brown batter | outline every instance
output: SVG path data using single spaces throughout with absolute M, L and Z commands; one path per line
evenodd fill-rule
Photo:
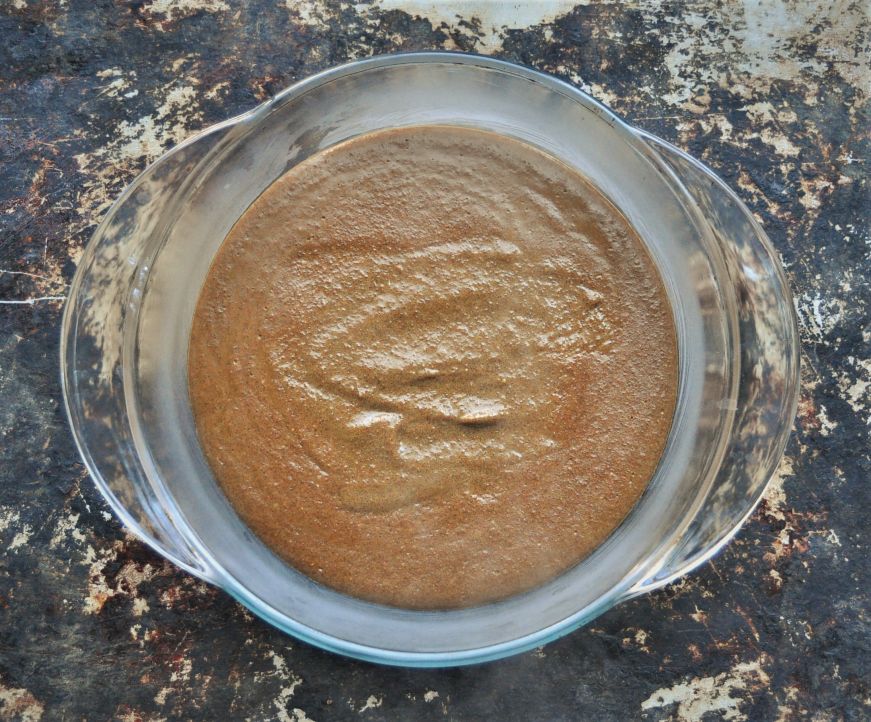
M 638 499 L 659 461 L 671 424 L 677 389 L 677 349 L 671 312 L 661 280 L 640 239 L 617 209 L 572 169 L 524 143 L 476 130 L 432 126 L 381 132 L 352 140 L 306 160 L 274 183 L 245 213 L 230 232 L 211 267 L 194 317 L 189 356 L 190 393 L 203 450 L 230 501 L 258 536 L 297 569 L 326 585 L 361 598 L 409 608 L 452 608 L 497 600 L 540 584 L 583 559 L 614 530 Z

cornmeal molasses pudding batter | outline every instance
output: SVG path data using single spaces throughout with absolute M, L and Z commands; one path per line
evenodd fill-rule
M 495 600 L 534 587 L 585 558 L 623 520 L 657 467 L 670 428 L 677 392 L 677 350 L 671 310 L 658 272 L 636 233 L 617 209 L 571 168 L 526 144 L 487 132 L 449 127 L 420 127 L 369 134 L 315 155 L 282 176 L 241 216 L 213 262 L 196 310 L 190 342 L 189 391 L 203 450 L 228 498 L 255 533 L 292 566 L 326 585 L 364 599 L 410 608 L 453 608 Z

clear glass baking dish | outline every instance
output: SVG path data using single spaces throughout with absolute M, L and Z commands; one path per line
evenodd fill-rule
M 799 371 L 797 333 L 790 291 L 769 240 L 740 200 L 709 169 L 667 143 L 626 124 L 589 96 L 561 81 L 520 66 L 476 56 L 446 53 L 411 53 L 362 60 L 309 77 L 250 112 L 210 128 L 180 144 L 144 171 L 109 210 L 85 251 L 73 281 L 63 321 L 61 353 L 64 399 L 79 451 L 97 485 L 124 524 L 157 551 L 191 573 L 222 588 L 268 622 L 317 646 L 366 660 L 396 665 L 443 666 L 486 661 L 538 646 L 584 624 L 620 602 L 668 583 L 708 559 L 731 537 L 754 508 L 783 451 L 796 409 Z M 494 604 L 454 611 L 410 611 L 360 601 L 315 583 L 278 559 L 242 523 L 216 484 L 198 444 L 187 392 L 187 345 L 195 303 L 212 258 L 233 223 L 260 193 L 285 171 L 313 153 L 368 131 L 421 124 L 456 124 L 504 133 L 542 148 L 588 176 L 628 217 L 649 247 L 667 285 L 679 335 L 680 381 L 678 408 L 664 456 L 646 492 L 624 523 L 588 559 L 537 589 Z

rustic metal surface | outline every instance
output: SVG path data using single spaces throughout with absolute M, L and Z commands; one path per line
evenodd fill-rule
M 858 720 L 871 718 L 868 529 L 871 411 L 871 239 L 869 235 L 869 14 L 867 2 L 694 0 L 690 2 L 528 3 L 292 2 L 211 0 L 0 0 L 0 720 L 322 719 Z M 226 595 L 175 569 L 128 536 L 112 518 L 80 464 L 62 413 L 58 375 L 58 330 L 64 294 L 84 244 L 108 204 L 146 163 L 192 131 L 247 109 L 301 77 L 340 62 L 381 52 L 437 48 L 487 52 L 556 74 L 585 89 L 621 114 L 703 159 L 737 189 L 767 229 L 782 257 L 796 296 L 803 343 L 803 388 L 794 438 L 762 505 L 735 541 L 711 563 L 680 583 L 616 608 L 585 629 L 537 651 L 481 667 L 442 671 L 395 670 L 351 661 L 300 644 L 255 619 Z

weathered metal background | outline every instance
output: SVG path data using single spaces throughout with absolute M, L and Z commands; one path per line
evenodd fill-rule
M 0 720 L 325 719 L 857 720 L 871 718 L 871 564 L 868 552 L 871 463 L 871 239 L 869 235 L 869 4 L 861 1 L 713 0 L 581 3 L 376 2 L 181 0 L 0 0 Z M 795 434 L 765 501 L 736 540 L 712 562 L 683 582 L 615 609 L 585 629 L 535 652 L 481 667 L 443 671 L 394 670 L 349 661 L 296 642 L 255 619 L 225 594 L 193 580 L 126 535 L 102 502 L 79 462 L 62 413 L 58 375 L 58 328 L 65 291 L 85 242 L 108 204 L 148 161 L 195 130 L 247 109 L 298 79 L 339 62 L 388 51 L 437 48 L 483 52 L 531 65 L 584 88 L 628 119 L 702 158 L 738 190 L 768 231 L 781 254 L 796 296 L 803 342 L 803 388 Z

